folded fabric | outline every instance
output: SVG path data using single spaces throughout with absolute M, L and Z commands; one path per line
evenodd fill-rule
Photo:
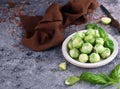
M 58 3 L 54 3 L 50 6 L 48 8 L 44 16 L 28 16 L 26 15 L 20 16 L 22 24 L 23 24 L 24 32 L 24 36 L 22 40 L 22 44 L 33 50 L 37 51 L 41 51 L 46 50 L 50 48 L 54 47 L 62 43 L 64 39 L 63 33 L 62 33 L 68 25 L 75 24 L 79 25 L 87 22 L 87 14 L 91 13 L 98 7 L 98 3 L 94 0 L 70 0 L 66 5 L 62 6 Z

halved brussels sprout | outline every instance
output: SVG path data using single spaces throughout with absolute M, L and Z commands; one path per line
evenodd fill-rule
M 100 38 L 96 38 L 96 44 L 100 44 L 103 45 L 104 43 L 104 39 L 99 37 Z
M 98 53 L 102 53 L 104 49 L 104 46 L 100 44 L 96 44 L 94 47 L 94 52 Z
M 78 61 L 79 61 L 83 63 L 87 62 L 88 60 L 88 55 L 86 54 L 80 54 L 79 57 Z
M 78 37 L 74 38 L 74 40 L 72 42 L 73 49 L 74 48 L 80 48 L 83 44 L 84 43 L 82 39 L 79 37 Z
M 104 59 L 109 57 L 111 53 L 111 52 L 109 48 L 104 48 L 103 52 L 101 53 L 101 57 Z
M 83 53 L 88 54 L 92 51 L 93 47 L 90 43 L 84 43 L 81 49 L 79 50 Z
M 98 53 L 91 53 L 89 57 L 89 61 L 92 63 L 95 63 L 100 61 L 100 57 Z
M 70 50 L 69 53 L 72 58 L 78 58 L 80 53 L 78 49 L 74 48 Z

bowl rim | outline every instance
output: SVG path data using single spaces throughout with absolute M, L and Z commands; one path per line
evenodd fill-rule
M 110 56 L 108 58 L 96 63 L 82 63 L 76 60 L 71 58 L 68 53 L 67 50 L 67 44 L 68 42 L 71 38 L 76 32 L 73 33 L 67 37 L 64 41 L 62 45 L 62 53 L 66 60 L 72 64 L 78 66 L 78 67 L 89 68 L 94 68 L 98 67 L 103 66 L 109 63 L 113 60 L 114 60 L 114 59 L 116 56 L 118 52 L 118 44 L 116 40 L 115 41 L 114 37 L 109 34 L 108 33 L 109 38 L 113 41 L 114 45 L 114 50 Z M 80 31 L 76 31 L 79 32 L 85 32 L 88 30 L 82 30 Z

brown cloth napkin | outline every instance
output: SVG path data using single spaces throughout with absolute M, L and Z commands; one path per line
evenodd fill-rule
M 25 16 L 27 15 L 20 16 L 22 24 L 23 24 L 24 32 L 24 36 L 22 40 L 22 44 L 33 50 L 37 51 L 41 51 L 46 50 L 53 47 L 58 45 L 62 43 L 64 39 L 63 33 L 62 33 L 68 25 L 75 24 L 82 24 L 87 22 L 87 17 L 86 15 L 92 12 L 98 7 L 98 3 L 94 0 L 69 0 L 69 1 L 66 5 L 62 6 L 58 3 L 54 3 L 50 6 L 48 8 L 46 11 L 45 15 L 43 17 L 41 16 Z

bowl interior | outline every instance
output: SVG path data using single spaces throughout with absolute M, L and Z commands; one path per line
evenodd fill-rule
M 74 65 L 79 66 L 77 67 L 89 68 L 93 68 L 102 66 L 107 64 L 113 60 L 116 56 L 118 52 L 118 44 L 116 40 L 109 34 L 108 35 L 110 39 L 114 42 L 114 50 L 111 55 L 107 58 L 103 60 L 99 61 L 101 62 L 93 63 L 82 63 L 70 57 L 68 53 L 67 45 L 72 36 L 76 33 L 76 32 L 72 34 L 65 39 L 62 45 L 62 51 L 63 55 L 67 61 Z M 88 30 L 83 30 L 80 32 L 84 32 Z

